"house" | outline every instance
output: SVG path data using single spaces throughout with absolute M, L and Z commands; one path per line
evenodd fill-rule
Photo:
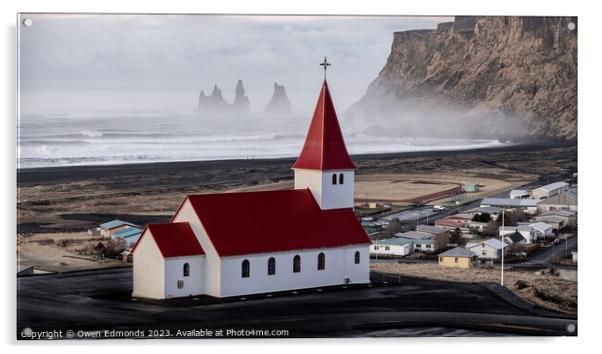
M 471 268 L 478 256 L 475 252 L 459 247 L 457 247 L 441 253 L 438 257 L 438 263 L 440 266 L 460 268 Z
M 539 201 L 531 198 L 527 199 L 496 198 L 484 198 L 481 202 L 481 207 L 496 207 L 506 209 L 520 209 L 524 211 L 529 214 L 535 214 L 538 210 L 537 206 Z
M 467 214 L 458 214 L 436 220 L 433 224 L 437 227 L 444 228 L 448 230 L 455 230 L 456 228 L 465 229 L 462 231 L 467 231 L 466 226 L 472 221 L 472 217 Z
M 126 228 L 133 227 L 138 228 L 138 225 L 133 224 L 119 219 L 113 220 L 99 225 L 100 231 L 100 235 L 104 237 L 111 237 L 114 233 L 118 231 Z
M 515 232 L 511 233 L 504 237 L 504 241 L 505 240 L 507 244 L 518 245 L 523 245 L 527 242 L 526 241 L 525 237 L 519 232 L 517 231 L 513 231 Z
M 413 252 L 422 252 L 431 253 L 436 251 L 446 244 L 447 244 L 447 235 L 436 236 L 432 234 L 424 232 L 412 231 L 397 233 L 393 237 L 398 238 L 412 242 L 413 248 Z M 439 236 L 439 243 L 438 241 Z
M 130 227 L 128 228 L 122 229 L 112 234 L 111 238 L 116 239 L 121 239 L 125 240 L 127 246 L 133 246 L 141 235 L 143 231 L 142 229 L 135 227 Z
M 496 260 L 501 259 L 502 248 L 504 248 L 504 252 L 507 253 L 507 246 L 499 240 L 494 238 L 492 238 L 484 241 L 467 243 L 465 248 L 476 253 L 479 259 Z
M 540 212 L 546 212 L 556 210 L 567 210 L 577 212 L 577 193 L 576 189 L 570 189 L 555 195 L 546 199 L 539 201 L 538 208 Z
M 530 196 L 529 191 L 521 189 L 510 190 L 509 197 L 512 199 L 522 199 L 529 198 Z
M 541 215 L 535 217 L 535 221 L 542 222 L 552 226 L 554 230 L 561 230 L 565 225 L 566 220 L 567 222 L 567 218 L 555 215 Z
M 499 209 L 501 208 L 488 206 L 489 207 L 479 207 L 467 210 L 463 213 L 470 215 L 473 219 L 475 215 L 477 215 L 482 216 L 480 215 L 486 214 L 490 215 L 490 216 L 492 220 L 497 220 L 499 213 L 500 215 L 501 209 Z
M 531 240 L 544 240 L 547 238 L 555 237 L 554 230 L 553 226 L 543 222 L 537 222 L 529 225 L 531 229 Z
M 370 255 L 378 257 L 381 256 L 395 256 L 400 257 L 408 255 L 412 253 L 413 249 L 413 241 L 405 238 L 397 237 L 393 238 L 373 241 L 372 245 L 370 247 Z
M 547 216 L 557 216 L 562 218 L 565 226 L 572 226 L 576 225 L 577 221 L 577 212 L 569 210 L 550 210 L 539 215 L 538 217 Z M 537 216 L 536 219 L 537 221 Z
M 170 223 L 148 225 L 133 249 L 133 297 L 158 299 L 204 294 L 216 297 L 226 297 L 355 283 L 362 284 L 370 282 L 369 259 L 370 241 L 354 213 L 354 174 L 356 169 L 347 152 L 326 79 L 323 84 L 304 145 L 294 165 L 294 189 L 287 190 L 189 195 L 183 201 Z
M 532 198 L 539 200 L 549 198 L 559 194 L 565 191 L 569 186 L 567 182 L 559 181 L 531 190 L 530 194 Z
M 427 233 L 436 236 L 445 236 L 448 234 L 448 230 L 444 228 L 439 227 L 430 225 L 421 224 L 416 226 L 416 231 L 418 232 Z

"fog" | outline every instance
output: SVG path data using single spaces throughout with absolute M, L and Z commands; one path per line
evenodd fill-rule
M 294 110 L 297 114 L 306 114 L 312 111 L 323 75 L 319 62 L 326 56 L 332 64 L 328 72 L 329 83 L 339 112 L 343 112 L 363 95 L 369 83 L 377 76 L 389 53 L 393 31 L 433 27 L 451 18 L 419 17 L 355 17 L 160 15 L 85 15 L 25 14 L 20 17 L 33 19 L 32 27 L 19 26 L 21 110 L 24 114 L 58 113 L 62 114 L 152 111 L 184 111 L 194 109 L 199 90 L 210 92 L 215 83 L 220 87 L 227 101 L 232 102 L 237 79 L 242 79 L 253 111 L 262 111 L 272 95 L 273 81 L 285 85 Z

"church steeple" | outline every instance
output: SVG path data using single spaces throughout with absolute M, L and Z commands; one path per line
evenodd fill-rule
M 298 159 L 293 165 L 293 169 L 336 170 L 352 170 L 356 168 L 348 154 L 335 110 L 329 90 L 327 81 L 324 80 L 322 87 L 314 113 L 303 148 Z
M 323 84 L 305 142 L 299 157 L 293 166 L 295 177 L 295 189 L 309 189 L 322 210 L 354 208 L 354 171 L 356 167 L 351 160 L 347 151 L 327 83 L 326 78 Z M 323 65 L 326 71 L 328 64 L 325 58 Z

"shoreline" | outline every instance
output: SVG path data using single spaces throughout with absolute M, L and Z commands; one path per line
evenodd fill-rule
M 97 177 L 104 174 L 111 175 L 135 172 L 143 174 L 159 170 L 168 170 L 179 171 L 197 168 L 211 168 L 222 167 L 239 168 L 264 167 L 287 164 L 292 165 L 297 157 L 281 157 L 276 158 L 205 160 L 175 161 L 94 165 L 56 166 L 20 168 L 16 169 L 17 175 L 17 185 L 47 181 L 53 178 L 62 179 Z M 391 160 L 401 158 L 439 158 L 453 155 L 500 152 L 536 151 L 554 148 L 569 148 L 577 145 L 572 142 L 555 143 L 551 142 L 540 142 L 525 144 L 514 144 L 503 146 L 453 150 L 436 150 L 382 153 L 350 155 L 355 162 L 382 160 Z

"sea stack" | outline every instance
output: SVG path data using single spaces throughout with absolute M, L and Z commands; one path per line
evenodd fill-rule
M 283 85 L 279 85 L 274 81 L 274 93 L 270 101 L 265 108 L 265 112 L 269 114 L 282 115 L 291 115 L 292 111 L 291 104 L 286 94 L 286 90 Z
M 235 98 L 232 107 L 238 112 L 250 112 L 250 104 L 249 100 L 247 96 L 245 96 L 245 91 L 242 80 L 239 79 L 236 86 L 235 94 Z
M 229 104 L 225 101 L 223 97 L 222 92 L 215 84 L 211 95 L 207 96 L 201 90 L 198 101 L 198 110 L 200 111 L 221 112 L 226 112 L 229 108 Z

